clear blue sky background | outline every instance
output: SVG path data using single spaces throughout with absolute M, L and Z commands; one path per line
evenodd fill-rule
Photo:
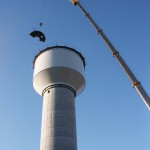
M 41 122 L 42 98 L 33 90 L 32 83 L 32 77 L 33 73 L 32 64 L 35 55 L 42 49 L 48 46 L 61 45 L 66 45 L 74 48 L 80 51 L 86 59 L 87 64 L 85 73 L 86 83 L 86 87 L 83 93 L 76 98 L 77 129 L 78 143 L 78 150 L 149 150 L 150 146 L 149 142 L 150 138 L 150 113 L 136 92 L 120 67 L 111 55 L 107 48 L 90 24 L 77 7 L 72 6 L 68 0 L 1 0 L 0 7 L 0 150 L 38 150 L 40 146 L 40 132 Z M 150 93 L 150 0 L 145 0 L 82 0 L 81 2 L 87 9 L 109 38 L 129 65 L 148 93 Z M 46 43 L 41 43 L 36 39 L 30 37 L 29 34 L 34 29 L 40 29 L 39 25 L 42 18 L 43 24 L 42 30 L 45 34 L 47 38 Z

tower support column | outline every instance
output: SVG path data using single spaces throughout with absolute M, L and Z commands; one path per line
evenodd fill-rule
M 75 96 L 74 92 L 70 89 L 64 86 L 60 87 L 54 86 L 54 87 L 47 89 L 43 94 L 43 107 L 42 118 L 41 137 L 41 141 L 40 150 L 77 150 L 77 145 L 76 130 L 76 126 L 75 107 Z

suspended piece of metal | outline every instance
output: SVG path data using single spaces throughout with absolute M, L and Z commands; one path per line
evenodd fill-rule
M 40 31 L 34 30 L 36 31 L 31 32 L 30 34 L 33 38 L 38 37 L 41 42 L 45 42 L 46 39 L 44 33 L 43 33 Z
M 150 111 L 150 98 L 143 88 L 139 81 L 136 78 L 128 66 L 120 55 L 118 51 L 117 51 L 109 40 L 103 32 L 91 17 L 89 13 L 87 13 L 87 12 L 83 7 L 78 0 L 72 0 L 70 1 L 74 4 L 72 5 L 77 5 L 87 18 L 96 30 L 98 33 L 98 34 L 103 40 L 109 48 L 109 49 L 111 52 L 113 56 L 118 62 L 132 83 L 133 86 L 138 93 L 141 97 L 144 102 Z

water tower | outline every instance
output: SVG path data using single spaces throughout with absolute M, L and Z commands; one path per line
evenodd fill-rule
M 85 67 L 85 61 L 83 56 L 79 52 L 74 49 L 64 46 L 55 46 L 53 47 L 49 47 L 41 51 L 35 56 L 34 64 L 33 87 L 37 93 L 43 97 L 42 125 L 41 128 L 41 139 L 40 150 L 77 150 L 76 128 L 75 105 L 75 97 L 81 93 L 84 89 L 85 85 L 84 71 Z

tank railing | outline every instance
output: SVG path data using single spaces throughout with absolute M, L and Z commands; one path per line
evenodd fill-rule
M 136 78 L 128 66 L 120 55 L 118 51 L 117 51 L 109 40 L 103 32 L 92 18 L 88 12 L 87 14 L 87 12 L 83 7 L 78 0 L 71 0 L 72 3 L 76 6 L 78 6 L 83 13 L 87 18 L 89 21 L 93 26 L 98 33 L 98 34 L 103 40 L 108 47 L 111 52 L 113 56 L 118 62 L 121 67 L 129 79 L 132 83 L 132 85 L 137 92 L 140 96 L 144 102 L 145 104 L 148 108 L 150 111 L 150 98 L 144 89 L 141 84 Z

